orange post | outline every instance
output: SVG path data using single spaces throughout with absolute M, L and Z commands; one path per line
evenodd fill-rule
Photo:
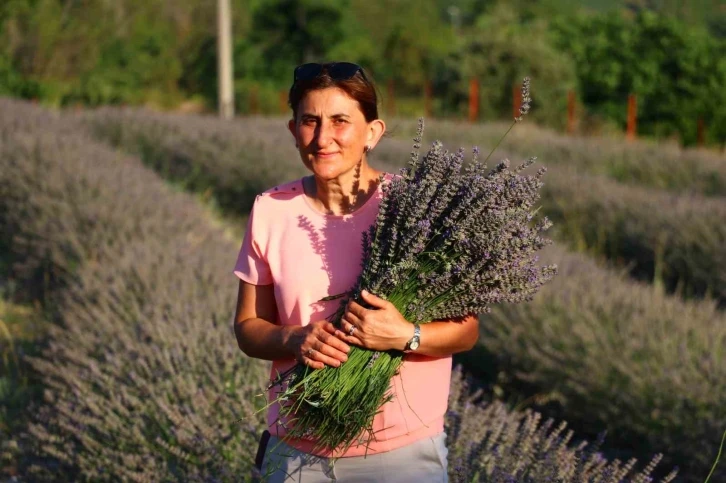
M 522 91 L 521 93 L 522 85 L 520 84 L 515 84 L 513 87 L 513 119 L 518 117 L 522 102 Z
M 697 122 L 697 144 L 700 148 L 701 147 L 705 145 L 705 123 L 703 119 L 704 118 L 699 118 Z
M 479 115 L 479 84 L 477 78 L 473 78 L 470 80 L 469 93 L 469 105 L 468 116 L 469 122 L 474 123 L 478 121 Z
M 575 115 L 576 105 L 576 95 L 574 90 L 569 90 L 568 95 L 568 106 L 567 110 L 568 114 L 567 125 L 567 132 L 572 135 L 575 131 L 576 119 Z
M 258 114 L 259 109 L 258 96 L 258 89 L 257 85 L 252 85 L 250 89 L 249 98 L 249 105 L 250 113 L 254 115 Z
M 426 79 L 424 86 L 424 101 L 425 117 L 429 118 L 432 117 L 432 86 L 430 80 Z
M 635 94 L 630 94 L 628 100 L 627 123 L 626 139 L 631 141 L 636 138 L 637 124 L 637 100 Z
M 281 114 L 285 114 L 287 112 L 288 108 L 287 99 L 288 101 L 288 94 L 285 90 L 281 90 L 279 93 L 279 109 Z
M 396 112 L 395 99 L 395 90 L 394 79 L 390 78 L 387 83 L 387 90 L 388 110 L 388 114 L 394 117 Z

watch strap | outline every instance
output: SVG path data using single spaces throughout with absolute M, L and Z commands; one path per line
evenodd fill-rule
M 415 325 L 414 323 L 414 334 L 412 337 L 406 344 L 404 351 L 411 351 L 410 347 L 413 341 L 418 339 L 418 340 L 420 344 L 420 325 L 416 323 Z

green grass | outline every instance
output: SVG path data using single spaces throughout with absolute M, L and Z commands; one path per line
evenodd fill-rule
M 17 444 L 16 438 L 29 420 L 29 406 L 41 397 L 41 386 L 25 361 L 24 356 L 37 354 L 43 339 L 47 331 L 39 307 L 12 303 L 8 294 L 2 294 L 0 300 L 0 477 L 11 477 L 19 470 L 16 456 Z

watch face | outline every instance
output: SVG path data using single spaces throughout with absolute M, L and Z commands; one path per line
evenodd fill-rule
M 410 349 L 412 350 L 416 350 L 419 346 L 419 341 L 416 337 L 415 339 L 411 341 L 410 345 Z

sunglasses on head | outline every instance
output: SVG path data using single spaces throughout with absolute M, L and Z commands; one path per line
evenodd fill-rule
M 305 81 L 313 79 L 320 75 L 325 67 L 329 76 L 335 80 L 346 80 L 352 78 L 359 71 L 364 80 L 368 80 L 362 67 L 354 63 L 346 62 L 335 62 L 326 64 L 314 63 L 307 63 L 296 67 L 294 71 L 294 79 L 293 84 L 299 81 Z

